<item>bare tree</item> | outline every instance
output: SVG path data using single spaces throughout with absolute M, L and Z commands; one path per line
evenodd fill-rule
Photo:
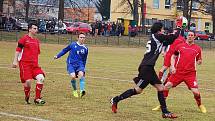
M 190 0 L 190 5 L 188 19 L 188 31 L 190 28 L 190 24 L 192 16 L 192 10 L 193 0 Z
M 215 5 L 214 7 L 215 3 L 215 0 L 212 0 L 212 14 L 213 28 L 213 35 L 215 35 Z
M 25 18 L 26 21 L 28 21 L 29 15 L 29 10 L 30 2 L 31 1 L 27 0 L 25 4 L 26 13 Z
M 3 4 L 4 0 L 0 0 L 0 14 L 3 13 Z
M 133 19 L 135 20 L 137 25 L 138 25 L 139 20 L 139 16 L 138 7 L 139 1 L 137 0 L 133 0 L 133 7 L 134 5 L 133 9 L 134 7 L 133 14 Z
M 94 3 L 96 7 L 100 13 L 102 17 L 103 20 L 108 20 L 110 17 L 110 5 L 111 1 L 109 0 L 96 0 L 98 1 L 94 1 Z
M 141 0 L 141 5 L 140 3 L 141 7 L 141 14 L 142 28 L 143 32 L 144 32 L 145 22 L 145 7 L 146 7 L 144 3 L 144 0 Z
M 63 22 L 64 18 L 64 0 L 59 0 L 59 9 L 58 16 L 58 20 L 62 20 Z

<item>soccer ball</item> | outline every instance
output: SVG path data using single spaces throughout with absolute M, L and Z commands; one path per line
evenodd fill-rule
M 188 20 L 184 17 L 182 19 L 182 27 L 185 28 L 186 28 L 188 24 Z
M 176 27 L 182 28 L 186 28 L 188 24 L 188 21 L 185 17 L 181 16 L 176 20 Z

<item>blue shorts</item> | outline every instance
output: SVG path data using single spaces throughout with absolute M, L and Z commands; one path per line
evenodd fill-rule
M 81 71 L 85 73 L 85 68 L 83 64 L 75 63 L 73 64 L 67 64 L 67 70 L 68 74 L 75 73 L 77 74 L 80 70 Z

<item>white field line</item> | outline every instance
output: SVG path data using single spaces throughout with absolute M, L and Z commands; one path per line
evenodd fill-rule
M 128 82 L 132 83 L 134 82 L 130 80 L 129 82 L 129 80 L 125 80 L 113 78 L 103 77 L 88 76 L 87 75 L 88 78 L 99 79 L 108 80 L 115 81 L 124 82 Z M 63 73 L 51 72 L 44 72 L 47 73 L 61 75 L 69 75 L 67 73 Z M 215 92 L 215 89 L 207 88 L 208 89 L 202 88 L 200 88 L 198 89 L 203 90 Z M 9 69 L 13 69 L 14 68 L 4 67 L 0 67 L 1 68 Z M 184 86 L 179 85 L 179 86 L 176 87 L 181 87 L 186 88 L 188 87 Z M 205 80 L 208 81 L 213 81 L 211 80 Z M 198 80 L 202 80 L 204 79 L 200 79 Z
M 21 115 L 11 114 L 13 113 L 0 112 L 0 115 L 2 115 L 10 117 L 14 117 L 18 118 L 29 119 L 27 120 L 31 119 L 29 120 L 42 121 L 50 121 L 52 120 L 40 119 L 42 118 L 30 117 Z

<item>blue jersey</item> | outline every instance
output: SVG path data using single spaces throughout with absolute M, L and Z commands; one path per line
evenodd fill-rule
M 84 67 L 85 67 L 88 54 L 88 48 L 84 45 L 85 44 L 81 45 L 77 42 L 72 42 L 72 43 L 62 50 L 57 56 L 57 58 L 59 58 L 65 54 L 69 51 L 70 51 L 67 59 L 67 64 L 81 64 L 82 66 L 82 63 Z

